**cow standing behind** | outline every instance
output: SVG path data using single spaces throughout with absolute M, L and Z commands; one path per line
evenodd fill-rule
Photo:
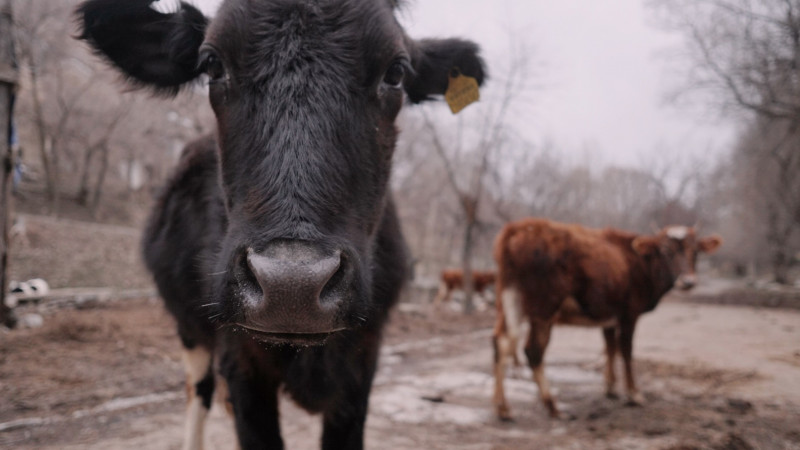
M 530 329 L 524 349 L 542 400 L 552 417 L 558 417 L 559 413 L 545 377 L 543 360 L 553 324 L 570 324 L 603 327 L 607 359 L 605 371 L 606 392 L 609 397 L 615 397 L 615 375 L 613 363 L 618 347 L 623 357 L 628 401 L 639 404 L 642 400 L 635 384 L 632 365 L 632 345 L 634 330 L 639 316 L 654 309 L 662 297 L 675 285 L 682 289 L 690 289 L 696 283 L 695 264 L 698 252 L 712 253 L 721 243 L 721 238 L 713 236 L 698 240 L 693 227 L 670 226 L 651 236 L 639 235 L 609 228 L 601 230 L 531 218 L 508 224 L 498 234 L 494 247 L 494 256 L 498 266 L 498 312 L 494 335 L 495 408 L 500 419 L 510 419 L 510 412 L 505 396 L 503 382 L 507 357 L 515 357 L 522 321 L 528 319 Z
M 84 39 L 134 83 L 170 95 L 205 75 L 209 85 L 209 99 L 217 120 L 217 133 L 189 145 L 153 212 L 144 239 L 145 260 L 170 313 L 176 318 L 191 393 L 184 448 L 201 447 L 202 427 L 215 388 L 214 359 L 227 385 L 239 443 L 243 449 L 283 448 L 278 419 L 278 391 L 283 388 L 303 409 L 323 415 L 322 448 L 361 449 L 370 389 L 377 364 L 382 327 L 406 276 L 405 247 L 387 186 L 397 134 L 395 120 L 407 95 L 414 104 L 446 91 L 449 74 L 456 70 L 481 82 L 485 73 L 475 43 L 455 39 L 414 41 L 407 36 L 394 17 L 395 0 L 226 0 L 211 21 L 185 2 L 172 14 L 153 10 L 150 0 L 89 0 L 77 9 Z
M 459 269 L 446 269 L 441 272 L 439 288 L 436 296 L 434 299 L 434 306 L 438 308 L 443 302 L 448 302 L 454 290 L 464 290 L 464 283 L 463 270 Z M 494 271 L 477 271 L 472 271 L 472 280 L 474 292 L 484 296 L 488 288 L 495 283 L 495 279 L 496 275 Z

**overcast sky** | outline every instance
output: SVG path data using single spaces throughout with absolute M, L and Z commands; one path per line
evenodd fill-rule
M 398 17 L 413 38 L 461 36 L 476 41 L 482 46 L 490 71 L 508 62 L 510 35 L 522 40 L 534 57 L 537 89 L 529 97 L 534 101 L 522 133 L 535 143 L 547 139 L 574 162 L 633 165 L 645 164 L 660 157 L 656 153 L 704 157 L 725 151 L 733 138 L 733 127 L 701 114 L 696 110 L 681 110 L 663 102 L 666 92 L 680 83 L 671 72 L 663 52 L 680 44 L 679 37 L 665 34 L 653 27 L 642 0 L 499 0 L 409 0 Z M 207 14 L 212 14 L 220 0 L 194 0 Z

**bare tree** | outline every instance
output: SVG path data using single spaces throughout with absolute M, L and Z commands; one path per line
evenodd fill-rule
M 773 273 L 776 281 L 784 283 L 788 281 L 786 269 L 790 260 L 788 245 L 800 227 L 800 192 L 796 180 L 800 165 L 800 14 L 800 0 L 651 0 L 651 5 L 660 15 L 661 23 L 682 33 L 686 39 L 685 63 L 686 83 L 678 92 L 703 93 L 710 104 L 725 113 L 742 113 L 749 128 L 743 133 L 733 158 L 746 167 L 757 167 L 761 180 L 748 188 L 758 190 L 759 204 L 758 213 L 765 226 L 762 239 L 772 249 Z M 754 179 L 742 173 L 743 177 L 751 184 Z
M 19 59 L 26 70 L 28 84 L 32 105 L 33 122 L 36 128 L 37 143 L 42 167 L 45 177 L 48 196 L 56 207 L 58 199 L 59 164 L 59 154 L 53 146 L 53 136 L 64 129 L 74 102 L 66 100 L 58 102 L 61 113 L 58 118 L 48 121 L 45 105 L 45 88 L 42 84 L 42 77 L 51 72 L 65 56 L 66 49 L 69 44 L 65 42 L 64 36 L 69 36 L 68 21 L 63 19 L 69 16 L 70 5 L 50 0 L 28 0 L 16 2 L 15 31 L 15 38 Z M 84 88 L 71 98 L 76 99 L 92 85 L 87 82 Z
M 51 205 L 50 212 L 58 215 L 62 201 L 71 201 L 73 196 L 79 205 L 85 206 L 97 217 L 104 191 L 108 185 L 116 190 L 124 184 L 128 188 L 125 172 L 113 170 L 122 165 L 151 168 L 147 175 L 159 179 L 176 160 L 174 151 L 198 132 L 207 132 L 203 124 L 210 112 L 206 105 L 200 106 L 204 95 L 194 95 L 194 90 L 182 93 L 172 102 L 154 98 L 138 98 L 134 101 L 128 93 L 120 94 L 116 75 L 90 54 L 84 44 L 69 37 L 77 33 L 70 16 L 78 0 L 12 0 L 16 3 L 15 32 L 22 68 L 22 88 L 19 99 L 18 117 L 25 145 L 35 150 L 27 154 L 39 157 L 32 171 L 38 169 Z M 149 186 L 161 180 L 154 179 L 145 181 Z M 137 103 L 137 108 L 129 108 L 132 101 Z
M 128 105 L 120 104 L 111 113 L 107 125 L 99 129 L 95 137 L 85 136 L 81 140 L 85 148 L 80 180 L 80 185 L 77 196 L 78 203 L 91 206 L 92 212 L 96 214 L 109 163 L 110 149 L 110 140 L 120 121 L 124 119 L 130 109 Z M 92 164 L 95 158 L 99 158 L 99 166 L 90 201 L 90 185 Z
M 769 261 L 775 281 L 786 284 L 789 280 L 788 270 L 796 251 L 800 251 L 798 240 L 800 233 L 800 156 L 800 135 L 785 122 L 777 122 L 763 119 L 750 126 L 742 136 L 731 157 L 731 169 L 736 181 L 734 188 L 737 194 L 735 201 L 741 205 L 739 216 L 757 216 L 763 224 L 758 228 L 755 237 L 762 239 L 769 251 Z
M 706 176 L 702 165 L 692 161 L 687 162 L 661 156 L 642 163 L 640 167 L 614 166 L 591 168 L 587 165 L 571 165 L 558 157 L 554 144 L 546 143 L 541 148 L 530 146 L 510 159 L 509 167 L 505 167 L 494 177 L 491 197 L 498 216 L 505 222 L 528 216 L 537 216 L 598 227 L 610 226 L 643 232 L 650 230 L 653 224 L 692 223 L 698 220 L 697 194 L 700 181 Z
M 667 28 L 682 33 L 687 41 L 683 57 L 688 82 L 675 93 L 700 92 L 710 95 L 706 98 L 723 110 L 734 112 L 744 110 L 769 119 L 787 119 L 796 122 L 800 116 L 800 80 L 796 74 L 800 65 L 800 2 L 792 0 L 650 0 L 649 4 L 658 15 L 659 22 Z
M 562 203 L 565 192 L 562 186 L 568 168 L 564 161 L 558 157 L 554 144 L 547 140 L 542 146 L 536 146 L 528 142 L 520 142 L 513 146 L 513 153 L 492 168 L 489 190 L 491 194 L 491 203 L 495 213 L 502 222 L 497 226 L 498 230 L 504 223 L 530 216 L 552 215 Z
M 503 76 L 496 77 L 493 83 L 500 83 L 496 96 L 474 107 L 480 113 L 468 118 L 459 115 L 454 129 L 441 120 L 435 120 L 430 110 L 422 109 L 422 130 L 429 140 L 429 144 L 438 156 L 443 166 L 448 186 L 456 196 L 461 216 L 459 223 L 462 230 L 461 263 L 464 275 L 465 297 L 465 312 L 471 313 L 473 309 L 472 263 L 476 234 L 480 229 L 479 212 L 488 179 L 512 133 L 509 117 L 515 102 L 523 99 L 530 81 L 529 56 L 524 46 L 518 44 L 512 47 L 513 53 L 508 69 L 501 72 Z

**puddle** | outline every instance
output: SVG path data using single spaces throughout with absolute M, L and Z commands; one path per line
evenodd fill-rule
M 476 408 L 446 403 L 437 403 L 422 399 L 425 393 L 417 387 L 409 386 L 396 386 L 373 395 L 371 413 L 383 415 L 395 422 L 400 422 L 413 424 L 434 423 L 447 423 L 464 425 L 480 423 L 485 423 L 491 418 L 487 408 Z
M 463 425 L 485 423 L 494 419 L 490 406 L 494 383 L 493 377 L 487 373 L 476 371 L 455 371 L 446 373 L 423 374 L 399 377 L 373 391 L 370 412 L 384 416 L 393 421 L 413 424 L 434 423 L 449 423 Z M 548 378 L 558 383 L 583 384 L 599 386 L 603 378 L 594 372 L 574 367 L 553 367 L 547 369 Z M 514 378 L 507 377 L 505 381 L 506 395 L 510 398 L 538 398 L 538 388 L 530 377 L 530 369 L 522 368 L 523 377 Z M 439 398 L 443 401 L 430 401 L 431 398 Z M 486 399 L 477 403 L 474 399 Z M 557 389 L 553 388 L 553 392 L 557 394 Z M 460 403 L 475 404 L 469 406 Z

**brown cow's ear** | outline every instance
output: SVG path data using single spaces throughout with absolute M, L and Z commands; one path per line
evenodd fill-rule
M 643 256 L 647 256 L 657 254 L 659 251 L 660 245 L 660 241 L 658 237 L 642 236 L 634 239 L 632 243 L 632 247 L 636 253 Z
M 713 235 L 700 240 L 697 242 L 698 251 L 707 253 L 711 253 L 715 251 L 722 243 L 722 238 L 716 235 Z
M 479 53 L 479 46 L 473 42 L 459 39 L 426 39 L 412 43 L 411 59 L 415 74 L 406 82 L 405 87 L 409 100 L 414 103 L 431 100 L 433 95 L 443 95 L 448 88 L 450 72 L 456 68 L 461 74 L 474 78 L 480 86 L 487 76 L 484 62 Z

